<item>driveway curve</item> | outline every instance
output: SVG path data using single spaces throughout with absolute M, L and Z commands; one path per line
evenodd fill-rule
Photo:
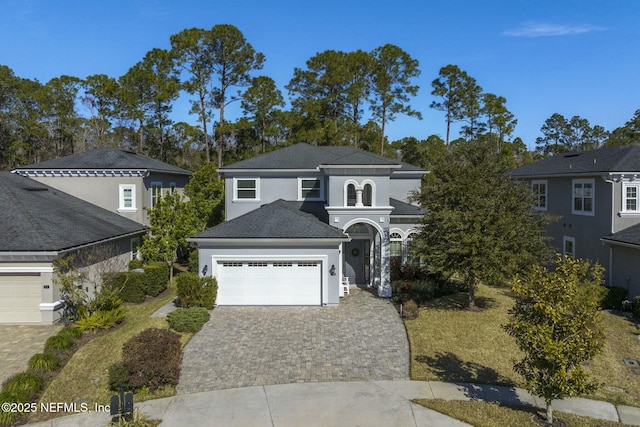
M 341 298 L 340 305 L 333 307 L 218 307 L 212 311 L 211 319 L 191 340 L 185 347 L 181 375 L 177 392 L 183 394 L 242 387 L 307 382 L 409 380 L 409 346 L 404 326 L 394 306 L 386 300 L 378 298 L 365 290 L 353 289 L 350 295 Z

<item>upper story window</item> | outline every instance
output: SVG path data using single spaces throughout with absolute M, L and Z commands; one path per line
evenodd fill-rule
M 347 187 L 347 206 L 355 206 L 356 204 L 356 188 L 354 184 L 348 184 Z
M 572 213 L 583 215 L 594 215 L 595 179 L 575 179 L 572 181 L 573 189 L 573 198 Z
M 119 187 L 119 206 L 118 211 L 136 211 L 136 188 L 135 184 L 121 184 Z
M 259 178 L 234 178 L 234 200 L 259 200 Z
M 151 207 L 153 207 L 162 196 L 162 183 L 160 182 L 152 182 L 151 185 Z
M 299 191 L 298 196 L 299 200 L 323 200 L 323 189 L 322 180 L 318 178 L 299 178 L 299 183 L 298 187 Z
M 622 188 L 622 197 L 623 195 L 622 204 L 622 213 L 640 213 L 640 205 L 639 201 L 640 191 L 640 183 L 634 182 L 624 182 Z
M 536 200 L 534 207 L 539 210 L 547 210 L 547 180 L 535 180 L 531 182 L 532 192 Z
M 373 200 L 373 189 L 371 184 L 365 184 L 363 188 L 363 193 L 362 197 L 364 206 L 372 206 Z

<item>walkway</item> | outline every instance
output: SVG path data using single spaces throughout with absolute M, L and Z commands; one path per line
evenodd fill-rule
M 162 420 L 161 427 L 223 426 L 228 427 L 261 426 L 270 427 L 315 426 L 348 427 L 358 425 L 377 427 L 399 426 L 404 427 L 469 426 L 461 422 L 411 402 L 411 399 L 480 400 L 504 403 L 520 406 L 539 406 L 540 402 L 524 390 L 507 387 L 468 384 L 412 381 L 376 381 L 372 382 L 346 382 L 293 384 L 252 387 L 182 395 L 134 404 L 141 412 L 151 418 Z M 565 412 L 640 426 L 640 408 L 621 406 L 616 407 L 610 403 L 578 398 L 574 398 L 552 403 L 556 411 Z M 109 414 L 102 412 L 91 412 L 61 418 L 32 425 L 36 427 L 103 427 L 109 419 Z
M 183 366 L 177 392 L 183 394 L 242 387 L 306 382 L 401 380 L 409 379 L 409 348 L 404 326 L 392 304 L 361 289 L 353 289 L 351 294 L 341 299 L 340 304 L 334 307 L 218 307 L 212 311 L 211 320 L 195 335 L 184 349 Z

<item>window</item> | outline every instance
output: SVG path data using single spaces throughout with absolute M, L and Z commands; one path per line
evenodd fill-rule
M 392 257 L 396 257 L 401 258 L 402 256 L 402 236 L 398 233 L 391 233 L 390 236 L 390 256 Z
M 131 259 L 139 259 L 140 254 L 139 253 L 140 246 L 141 246 L 139 237 L 136 237 L 131 239 L 130 243 L 131 253 Z
M 414 261 L 412 249 L 413 241 L 415 234 L 414 235 L 413 233 L 408 235 L 405 241 L 406 262 L 410 264 L 414 264 Z
M 133 184 L 121 184 L 119 187 L 119 206 L 118 211 L 136 211 L 136 196 L 135 192 L 136 186 Z
M 573 181 L 573 200 L 572 213 L 584 215 L 594 215 L 594 179 L 577 179 Z
M 373 194 L 372 185 L 370 184 L 366 184 L 364 185 L 363 194 L 363 205 L 366 206 L 372 206 L 372 202 Z
M 640 194 L 640 183 L 624 183 L 622 188 L 623 188 L 622 212 L 640 213 L 640 206 L 638 198 Z
M 575 258 L 575 238 L 566 236 L 563 236 L 563 255 L 568 256 L 572 258 Z
M 317 178 L 299 178 L 299 196 L 298 196 L 300 200 L 322 200 L 323 196 L 322 181 Z
M 240 200 L 259 200 L 259 182 L 257 178 L 246 178 L 240 179 L 234 178 L 235 193 L 235 199 Z
M 532 192 L 536 200 L 535 205 L 535 209 L 547 211 L 547 181 L 532 181 L 531 185 L 532 187 Z
M 176 187 L 177 187 L 175 182 L 171 182 L 169 185 L 169 194 L 174 194 L 176 191 Z
M 356 204 L 356 189 L 354 184 L 348 184 L 347 189 L 347 206 L 355 206 Z
M 162 196 L 162 183 L 158 182 L 152 182 L 151 185 L 151 207 L 153 207 Z

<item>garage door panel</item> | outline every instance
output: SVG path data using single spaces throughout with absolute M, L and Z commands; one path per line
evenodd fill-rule
M 312 262 L 271 261 L 257 261 L 245 262 L 234 261 L 230 262 L 219 262 L 218 267 L 218 296 L 217 301 L 219 305 L 321 305 L 321 263 L 316 261 Z
M 40 274 L 0 274 L 0 323 L 41 323 L 41 317 L 39 307 L 41 301 Z

